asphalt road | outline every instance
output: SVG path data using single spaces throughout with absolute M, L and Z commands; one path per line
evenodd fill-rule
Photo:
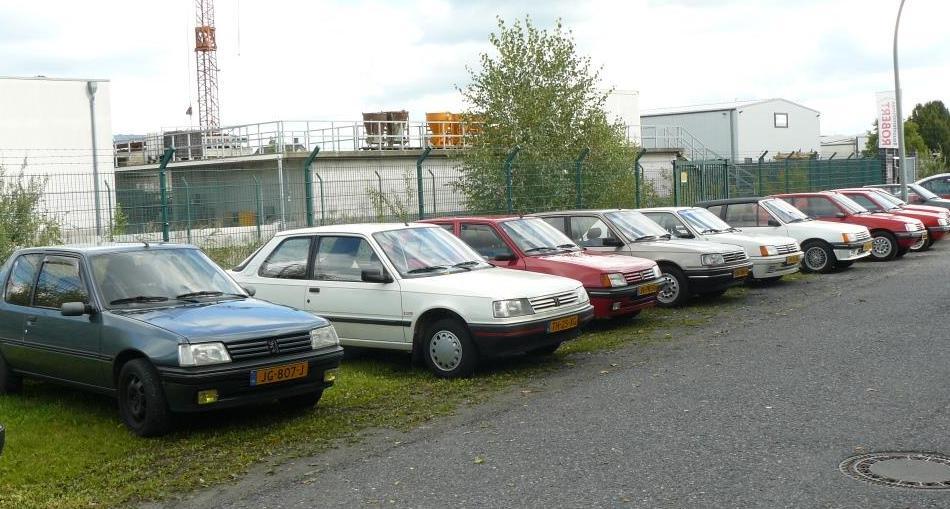
M 709 327 L 684 328 L 668 341 L 630 345 L 618 351 L 584 357 L 574 366 L 428 427 L 404 434 L 381 430 L 363 442 L 298 462 L 271 476 L 253 474 L 238 484 L 204 492 L 168 506 L 254 508 L 351 506 L 434 507 L 950 507 L 950 490 L 930 491 L 874 486 L 843 476 L 838 463 L 857 452 L 908 450 L 950 453 L 950 246 L 939 246 L 933 251 L 885 264 L 862 263 L 845 272 L 772 287 L 751 289 L 742 304 L 716 316 Z

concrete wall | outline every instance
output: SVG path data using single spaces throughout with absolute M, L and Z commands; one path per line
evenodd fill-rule
M 733 129 L 730 122 L 730 113 L 727 109 L 722 111 L 711 111 L 647 115 L 641 115 L 641 121 L 644 126 L 669 126 L 685 128 L 691 134 L 703 143 L 707 148 L 724 157 L 730 157 L 733 151 L 733 138 L 732 133 Z
M 770 157 L 778 153 L 786 153 L 799 150 L 807 152 L 820 150 L 820 120 L 818 112 L 781 99 L 775 99 L 738 108 L 738 147 L 737 160 L 741 161 L 745 158 L 757 159 L 763 151 L 768 150 Z M 774 113 L 788 113 L 788 127 L 782 129 L 774 126 Z
M 59 218 L 65 232 L 70 235 L 91 230 L 94 236 L 96 217 L 92 176 L 94 156 L 98 163 L 100 175 L 101 201 L 103 211 L 109 198 L 105 182 L 114 187 L 113 171 L 110 84 L 107 80 L 96 80 L 96 131 L 97 153 L 93 154 L 90 107 L 87 92 L 87 80 L 0 77 L 0 163 L 5 169 L 7 175 L 19 173 L 21 168 L 25 174 L 43 176 L 47 178 L 45 207 Z M 104 224 L 109 220 L 102 211 L 99 218 Z

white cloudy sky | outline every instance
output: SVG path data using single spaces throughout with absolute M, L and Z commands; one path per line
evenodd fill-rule
M 874 118 L 873 92 L 892 88 L 891 39 L 898 0 L 666 0 L 593 1 L 323 0 L 216 0 L 222 123 L 233 124 L 281 119 L 354 120 L 364 111 L 407 108 L 414 119 L 422 119 L 425 111 L 459 110 L 463 105 L 454 87 L 467 81 L 466 65 L 476 65 L 479 52 L 488 51 L 487 36 L 494 28 L 496 14 L 511 19 L 528 14 L 540 25 L 548 26 L 559 16 L 574 31 L 580 49 L 604 68 L 605 85 L 640 91 L 642 109 L 781 96 L 820 110 L 823 134 L 863 132 Z M 0 75 L 105 78 L 112 80 L 113 132 L 120 133 L 154 131 L 158 127 L 186 125 L 185 108 L 194 101 L 193 4 L 188 0 L 45 0 L 41 2 L 3 2 L 0 6 Z M 950 75 L 950 3 L 943 0 L 909 0 L 905 9 L 901 35 L 902 75 L 906 112 L 918 101 L 947 98 Z

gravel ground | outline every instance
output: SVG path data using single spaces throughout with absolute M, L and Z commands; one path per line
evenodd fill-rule
M 861 263 L 844 272 L 750 290 L 741 304 L 725 308 L 703 327 L 682 326 L 669 340 L 628 345 L 616 351 L 579 356 L 575 365 L 499 395 L 483 405 L 462 409 L 459 414 L 406 434 L 377 429 L 359 444 L 342 447 L 314 457 L 295 460 L 272 473 L 254 472 L 236 484 L 201 492 L 160 506 L 257 508 L 348 506 L 435 507 L 950 507 L 950 490 L 928 491 L 875 486 L 848 478 L 837 470 L 839 463 L 853 453 L 906 450 L 950 453 L 950 354 L 947 347 L 950 342 L 950 246 L 938 246 L 932 251 L 884 264 Z

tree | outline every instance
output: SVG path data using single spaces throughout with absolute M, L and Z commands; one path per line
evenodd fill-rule
M 580 200 L 584 206 L 615 206 L 632 203 L 634 188 L 632 168 L 636 148 L 627 142 L 623 125 L 608 118 L 604 106 L 608 93 L 599 88 L 600 71 L 591 67 L 590 59 L 578 54 L 572 35 L 558 20 L 552 31 L 535 27 L 530 17 L 509 24 L 499 17 L 496 32 L 489 36 L 495 54 L 481 54 L 479 70 L 468 69 L 472 81 L 460 91 L 469 105 L 468 119 L 482 121 L 480 133 L 475 137 L 474 146 L 463 154 L 462 175 L 456 183 L 457 188 L 465 195 L 470 209 L 483 212 L 506 210 L 506 177 L 504 169 L 506 154 L 515 146 L 521 147 L 512 174 L 514 211 L 528 211 L 575 206 L 577 179 L 574 161 L 590 148 L 582 168 L 580 186 L 583 191 Z
M 61 243 L 61 232 L 59 224 L 55 217 L 42 208 L 42 201 L 46 180 L 38 177 L 26 177 L 22 171 L 16 175 L 8 175 L 4 168 L 0 165 L 0 264 L 17 248 Z
M 917 104 L 913 110 L 910 118 L 920 127 L 920 134 L 930 151 L 936 153 L 940 153 L 945 159 L 950 153 L 950 112 L 942 102 L 938 100 L 921 104 Z
M 904 136 L 905 152 L 908 156 L 915 155 L 919 157 L 929 156 L 930 152 L 927 145 L 921 135 L 919 126 L 913 120 L 908 120 L 904 122 Z M 878 124 L 876 119 L 872 125 L 872 130 L 867 131 L 867 142 L 861 154 L 865 157 L 877 157 L 879 151 L 878 146 Z

